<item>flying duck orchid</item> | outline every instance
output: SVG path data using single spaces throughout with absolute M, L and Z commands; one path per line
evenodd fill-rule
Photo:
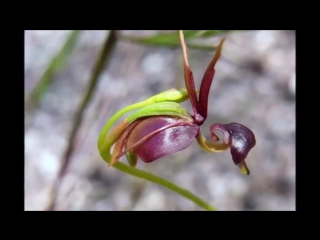
M 208 98 L 215 71 L 215 66 L 220 56 L 225 39 L 223 38 L 218 45 L 214 56 L 207 68 L 202 79 L 199 90 L 196 89 L 192 71 L 189 66 L 186 43 L 184 37 L 183 31 L 180 29 L 179 34 L 183 57 L 185 89 L 171 89 L 151 97 L 144 101 L 133 104 L 122 109 L 113 115 L 102 130 L 98 142 L 98 146 L 100 153 L 103 158 L 108 160 L 110 166 L 116 163 L 121 157 L 125 155 L 131 167 L 135 167 L 139 158 L 146 163 L 152 162 L 170 154 L 186 149 L 196 139 L 200 147 L 207 152 L 218 153 L 230 149 L 231 154 L 234 164 L 238 166 L 243 174 L 249 175 L 250 172 L 246 164 L 245 160 L 250 150 L 255 146 L 256 142 L 254 134 L 249 128 L 239 123 L 215 123 L 210 126 L 211 140 L 206 139 L 202 133 L 200 128 L 206 120 L 208 115 Z M 129 115 L 109 132 L 114 123 L 122 116 L 126 113 L 136 109 L 137 111 Z M 192 107 L 192 114 L 179 104 L 189 99 Z M 219 130 L 223 135 L 222 142 L 217 135 Z M 114 147 L 111 155 L 110 153 L 112 145 Z

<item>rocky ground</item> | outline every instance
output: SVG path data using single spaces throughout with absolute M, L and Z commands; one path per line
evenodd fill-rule
M 216 67 L 216 74 L 211 90 L 208 121 L 202 128 L 202 132 L 209 132 L 209 125 L 215 122 L 239 122 L 249 127 L 255 132 L 257 144 L 248 157 L 247 162 L 251 172 L 250 176 L 242 175 L 232 161 L 229 151 L 219 154 L 210 154 L 202 151 L 195 142 L 187 149 L 149 164 L 139 162 L 138 166 L 172 181 L 205 199 L 220 210 L 295 210 L 295 35 L 295 31 L 248 31 L 228 34 L 222 57 Z M 98 88 L 85 113 L 85 118 L 77 135 L 70 165 L 58 193 L 56 210 L 202 210 L 193 203 L 172 192 L 154 184 L 129 176 L 114 169 L 108 169 L 100 157 L 96 145 L 98 133 L 107 119 L 120 108 L 170 88 L 183 86 L 183 78 L 181 50 L 149 47 L 121 41 L 117 45 L 109 65 L 103 73 L 98 84 Z M 75 50 L 64 69 L 56 75 L 53 83 L 36 110 L 25 115 L 32 116 L 32 123 L 25 132 L 25 210 L 45 210 L 51 197 L 50 190 L 60 167 L 75 113 L 85 92 L 94 62 L 106 35 L 107 31 L 84 31 Z M 25 94 L 27 99 L 52 56 L 60 49 L 69 31 L 25 31 Z M 189 56 L 196 83 L 199 83 L 213 53 L 193 50 L 189 50 Z M 207 41 L 214 44 L 220 39 L 215 38 Z

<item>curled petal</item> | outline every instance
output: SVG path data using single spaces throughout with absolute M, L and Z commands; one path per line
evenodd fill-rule
M 197 125 L 179 118 L 177 118 L 162 116 L 164 117 L 150 117 L 139 122 L 131 132 L 127 139 L 126 144 L 126 151 L 130 150 L 136 153 L 141 159 L 143 161 L 147 163 L 151 162 L 169 154 L 171 154 L 182 150 L 186 148 L 190 145 L 194 138 L 199 132 L 199 127 Z
M 199 145 L 202 149 L 208 152 L 219 153 L 224 151 L 228 149 L 229 147 L 229 145 L 224 143 L 221 143 L 215 144 L 206 139 L 202 134 L 201 131 L 200 131 L 196 138 Z M 214 138 L 213 140 L 215 140 Z
M 101 138 L 101 143 L 99 143 L 98 147 L 100 151 L 104 146 L 107 146 L 107 149 L 110 149 L 111 147 L 117 140 L 121 135 L 122 133 L 125 129 L 128 123 L 127 117 L 119 124 L 109 133 L 104 136 L 104 138 Z
M 115 164 L 119 159 L 118 154 L 119 156 L 119 152 L 120 154 L 123 148 L 127 138 L 131 131 L 142 119 L 139 119 L 134 122 L 133 122 L 127 126 L 123 132 L 122 132 L 115 145 L 114 148 L 110 162 L 109 167 Z M 129 163 L 130 165 L 130 162 Z
M 254 134 L 250 129 L 243 125 L 238 123 L 234 123 L 224 124 L 216 123 L 210 126 L 211 134 L 213 139 L 218 140 L 218 137 L 213 133 L 217 130 L 221 131 L 224 134 L 223 143 L 230 146 L 232 158 L 234 162 L 241 170 L 245 174 L 249 175 L 249 170 L 245 163 L 245 159 L 250 151 L 256 144 L 256 140 Z

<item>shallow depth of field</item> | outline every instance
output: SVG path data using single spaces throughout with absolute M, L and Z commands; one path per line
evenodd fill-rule
M 173 192 L 155 184 L 128 175 L 107 166 L 98 153 L 97 144 L 98 135 L 105 122 L 118 110 L 125 106 L 145 99 L 167 89 L 184 87 L 181 47 L 172 48 L 145 45 L 117 39 L 115 46 L 104 66 L 95 88 L 83 113 L 82 120 L 70 142 L 70 137 L 87 91 L 95 63 L 110 31 L 82 31 L 63 49 L 64 53 L 56 58 L 72 31 L 25 31 L 25 210 L 47 210 L 54 200 L 54 210 L 203 210 L 192 202 Z M 139 160 L 137 167 L 156 174 L 167 179 L 192 192 L 221 210 L 295 210 L 295 80 L 295 31 L 234 31 L 224 34 L 226 38 L 221 57 L 216 66 L 216 72 L 211 89 L 209 103 L 209 117 L 201 129 L 208 138 L 210 124 L 217 122 L 239 122 L 251 128 L 255 133 L 257 144 L 250 153 L 246 161 L 251 173 L 250 177 L 243 175 L 233 163 L 229 150 L 220 154 L 211 154 L 203 151 L 194 140 L 189 148 L 147 164 Z M 197 87 L 215 51 L 189 49 L 189 60 Z M 155 34 L 159 31 L 121 31 L 122 35 L 141 36 Z M 199 40 L 199 44 L 214 45 L 218 43 L 220 36 Z M 57 174 L 64 165 L 66 171 L 61 175 Z M 190 106 L 187 102 L 181 104 L 191 110 Z M 57 182 L 60 182 L 58 189 L 53 189 Z M 120 161 L 127 163 L 124 156 Z M 70 150 L 67 157 L 66 149 Z M 46 69 L 51 65 L 51 71 Z

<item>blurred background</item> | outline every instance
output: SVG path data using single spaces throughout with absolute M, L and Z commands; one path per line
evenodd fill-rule
M 99 155 L 97 147 L 98 134 L 105 123 L 117 110 L 165 90 L 184 86 L 181 48 L 177 41 L 178 33 L 171 31 L 120 31 L 118 37 L 112 37 L 109 31 L 25 31 L 25 210 L 203 210 L 192 202 L 173 192 L 155 184 L 131 176 L 112 168 L 108 168 Z M 148 164 L 139 161 L 137 167 L 156 174 L 187 189 L 221 210 L 295 210 L 295 31 L 201 31 L 188 38 L 190 64 L 194 74 L 195 81 L 198 87 L 204 72 L 214 53 L 214 48 L 223 35 L 227 37 L 221 57 L 216 66 L 216 73 L 211 89 L 209 103 L 209 117 L 201 129 L 208 134 L 210 125 L 216 122 L 239 122 L 251 128 L 256 135 L 257 145 L 250 153 L 246 161 L 251 173 L 250 177 L 243 175 L 233 163 L 229 150 L 220 154 L 212 154 L 202 151 L 195 141 L 187 149 Z M 105 61 L 100 61 L 102 70 L 96 81 L 92 78 L 97 62 L 105 46 Z M 183 103 L 186 108 L 191 109 L 189 103 Z

